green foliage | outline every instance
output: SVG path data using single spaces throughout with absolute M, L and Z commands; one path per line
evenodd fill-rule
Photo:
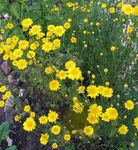
M 10 128 L 10 123 L 9 122 L 5 122 L 1 124 L 0 127 L 0 142 L 1 144 L 2 140 L 6 140 L 5 139 L 8 135 L 10 133 L 9 126 Z

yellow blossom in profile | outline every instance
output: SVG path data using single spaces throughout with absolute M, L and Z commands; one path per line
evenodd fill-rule
M 94 131 L 95 130 L 91 127 L 93 126 L 85 126 L 83 131 L 85 134 L 85 135 L 89 136 L 93 135 Z
M 128 110 L 133 110 L 134 108 L 134 102 L 131 100 L 127 100 L 124 105 L 126 106 L 124 107 Z
M 58 91 L 60 88 L 60 84 L 58 80 L 53 80 L 49 82 L 49 89 L 52 91 Z
M 133 125 L 138 129 L 138 117 L 136 117 L 135 119 L 134 117 L 134 121 Z
M 48 117 L 48 121 L 53 123 L 54 122 L 58 119 L 58 114 L 54 111 L 49 110 Z
M 84 108 L 84 107 L 83 103 L 81 103 L 77 100 L 79 99 L 74 99 L 73 97 L 73 111 L 77 113 L 82 113 L 82 112 Z
M 5 92 L 7 89 L 5 85 L 4 85 L 0 87 L 0 92 Z
M 5 104 L 4 101 L 0 100 L 0 108 L 4 107 Z
M 48 143 L 49 135 L 48 133 L 43 133 L 45 134 L 41 134 L 40 141 L 40 142 L 42 145 L 46 145 Z
M 119 127 L 118 130 L 119 134 L 124 135 L 126 135 L 128 132 L 128 127 L 125 125 L 123 125 Z
M 52 132 L 55 136 L 56 135 L 60 134 L 61 128 L 59 125 L 55 125 L 51 127 L 51 134 Z
M 71 37 L 70 39 L 71 43 L 77 43 L 77 38 L 75 37 Z
M 28 132 L 32 132 L 36 127 L 36 123 L 34 119 L 30 117 L 26 119 L 23 124 L 23 129 Z

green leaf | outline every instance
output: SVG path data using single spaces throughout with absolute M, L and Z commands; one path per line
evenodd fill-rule
M 9 6 L 10 14 L 18 19 L 20 19 L 20 4 L 16 2 L 14 3 Z
M 10 132 L 9 127 L 10 127 L 10 123 L 9 122 L 5 122 L 1 124 L 0 127 L 0 144 L 1 142 L 1 141 L 5 139 L 9 133 Z
M 12 146 L 11 146 L 5 149 L 6 150 L 16 150 L 16 146 L 14 145 Z

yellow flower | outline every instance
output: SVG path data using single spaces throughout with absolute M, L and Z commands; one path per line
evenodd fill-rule
M 65 134 L 64 137 L 65 142 L 66 141 L 70 141 L 71 137 L 70 134 Z
M 19 122 L 21 117 L 19 115 L 15 115 L 14 120 L 17 122 Z
M 51 132 L 52 133 L 55 135 L 61 134 L 60 133 L 61 129 L 59 125 L 54 125 L 53 127 L 52 125 Z
M 65 80 L 67 76 L 67 75 L 66 71 L 62 70 L 60 71 L 58 71 L 56 75 L 56 77 L 57 77 L 61 80 Z
M 96 115 L 94 116 L 99 117 L 102 113 L 102 106 L 95 104 L 93 104 L 89 106 L 88 112 L 91 114 Z
M 42 31 L 40 30 L 42 30 L 40 25 L 34 25 L 34 27 L 33 25 L 29 31 L 29 34 L 33 36 L 34 35 L 36 35 Z
M 71 43 L 77 43 L 77 38 L 75 37 L 71 37 L 70 39 Z
M 27 29 L 31 26 L 33 22 L 32 19 L 28 18 L 27 18 L 23 20 L 22 20 L 21 24 L 23 28 L 27 28 Z
M 93 98 L 97 98 L 95 97 L 99 96 L 99 92 L 98 87 L 97 87 L 93 85 L 89 85 L 87 88 L 87 92 L 89 97 Z
M 29 47 L 29 42 L 26 40 L 20 40 L 18 44 L 19 44 L 19 47 L 17 48 L 25 50 Z
M 117 50 L 116 46 L 111 46 L 110 50 L 113 52 L 115 52 Z
M 2 102 L 0 99 L 0 108 L 4 107 L 5 104 L 3 100 Z
M 101 117 L 103 121 L 108 122 L 110 121 L 110 117 L 108 113 L 106 113 L 106 112 L 102 114 Z
M 134 117 L 134 121 L 133 125 L 138 129 L 138 117 L 136 117 L 135 119 Z
M 29 107 L 31 106 L 28 105 L 24 106 L 24 110 L 25 112 L 29 112 L 31 108 Z
M 86 18 L 82 21 L 84 21 L 84 23 L 88 23 L 88 19 Z
M 134 27 L 130 26 L 127 28 L 127 33 L 132 33 L 134 29 L 132 28 Z
M 57 149 L 58 147 L 57 143 L 53 143 L 52 145 L 52 149 Z
M 66 29 L 69 29 L 71 26 L 72 25 L 68 22 L 67 21 L 64 25 L 65 30 Z
M 44 133 L 46 134 L 41 134 L 40 141 L 40 142 L 42 145 L 46 145 L 48 143 L 49 135 L 48 133 Z
M 133 15 L 138 16 L 138 5 L 134 7 L 132 13 Z
M 109 11 L 111 14 L 115 12 L 115 8 L 114 7 L 110 7 L 109 10 Z
M 64 35 L 63 34 L 65 33 L 65 30 L 63 26 L 56 26 L 54 29 L 54 31 L 55 35 L 60 37 Z
M 47 28 L 47 30 L 53 32 L 55 28 L 55 25 L 48 25 Z
M 13 29 L 14 27 L 15 26 L 11 23 L 8 23 L 6 26 L 7 29 Z
M 86 88 L 84 87 L 86 86 L 79 86 L 77 89 L 78 93 L 80 94 L 84 94 Z
M 58 80 L 53 80 L 49 82 L 49 89 L 53 91 L 56 91 L 60 89 L 60 84 Z
M 68 70 L 68 78 L 72 80 L 77 80 L 81 79 L 82 75 L 82 73 L 80 69 L 81 68 L 76 67 L 78 68 L 73 68 Z
M 73 99 L 73 111 L 77 113 L 82 113 L 82 112 L 84 108 L 84 107 L 83 103 L 81 103 L 77 100 L 79 99 Z
M 58 114 L 54 111 L 49 110 L 48 117 L 48 121 L 53 123 L 54 122 L 58 119 Z
M 12 61 L 13 60 L 14 60 L 18 58 L 21 58 L 23 54 L 23 51 L 20 49 L 15 49 L 10 57 Z
M 100 92 L 100 94 L 104 97 L 111 98 L 113 95 L 113 89 L 108 87 L 103 87 Z
M 104 68 L 104 72 L 107 73 L 109 71 L 108 68 Z
M 122 1 L 118 3 L 117 6 L 117 7 L 121 8 L 123 6 L 123 2 Z
M 54 71 L 52 67 L 46 67 L 45 70 L 45 72 L 47 75 L 53 73 Z
M 99 123 L 99 121 L 97 117 L 96 118 L 95 114 L 89 113 L 87 119 L 88 122 L 93 125 Z
M 94 131 L 94 129 L 90 126 L 85 126 L 83 131 L 85 134 L 85 135 L 89 136 L 93 135 Z
M 130 110 L 134 109 L 134 102 L 131 100 L 127 100 L 124 105 L 126 106 L 124 107 L 128 110 Z
M 5 92 L 7 89 L 5 85 L 4 85 L 0 87 L 0 92 Z
M 27 56 L 27 58 L 31 59 L 35 57 L 36 53 L 33 51 L 28 51 Z
M 36 112 L 30 112 L 30 117 L 34 118 L 36 114 L 34 113 Z
M 68 69 L 68 70 L 76 67 L 76 63 L 74 61 L 70 60 L 66 62 L 65 65 L 66 69 Z
M 112 107 L 110 107 L 106 109 L 106 112 L 109 116 L 110 120 L 116 120 L 118 117 L 118 113 L 116 109 Z
M 59 39 L 54 39 L 53 43 L 53 47 L 54 51 L 55 49 L 59 49 L 61 45 L 61 40 Z
M 48 120 L 47 116 L 43 115 L 45 116 L 41 116 L 39 119 L 39 123 L 45 125 L 43 124 L 47 124 Z
M 53 43 L 49 42 L 45 42 L 42 46 L 42 50 L 46 52 L 47 52 L 51 51 L 53 47 Z
M 129 4 L 124 5 L 122 7 L 122 11 L 127 15 L 131 15 L 133 11 L 133 7 Z
M 124 135 L 128 133 L 128 127 L 125 125 L 123 125 L 119 127 L 118 130 L 119 134 Z
M 105 9 L 107 6 L 104 2 L 101 6 L 102 9 Z
M 28 132 L 29 132 L 33 131 L 36 127 L 36 124 L 34 119 L 30 117 L 28 118 L 27 118 L 23 124 L 23 129 Z

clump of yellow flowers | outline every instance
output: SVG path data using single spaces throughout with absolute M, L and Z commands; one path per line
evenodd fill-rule
M 19 22 L 22 35 L 17 34 L 13 31 L 16 27 L 14 23 L 8 22 L 5 26 L 5 28 L 0 30 L 0 54 L 3 60 L 8 61 L 15 73 L 19 74 L 21 79 L 26 85 L 25 89 L 29 94 L 28 99 L 21 102 L 22 106 L 21 109 L 18 105 L 14 108 L 17 109 L 17 113 L 14 117 L 14 121 L 21 124 L 23 130 L 28 133 L 35 132 L 39 135 L 39 141 L 44 146 L 51 145 L 52 149 L 58 149 L 58 147 L 65 145 L 76 138 L 82 139 L 88 143 L 92 140 L 99 139 L 104 136 L 119 139 L 119 137 L 123 138 L 130 134 L 134 134 L 134 140 L 137 138 L 134 133 L 138 131 L 138 114 L 136 113 L 137 105 L 136 99 L 135 99 L 124 92 L 129 88 L 129 83 L 121 83 L 122 75 L 117 69 L 116 65 L 117 61 L 114 57 L 121 58 L 123 53 L 127 54 L 127 48 L 125 52 L 122 49 L 125 45 L 133 43 L 131 40 L 136 33 L 135 24 L 131 21 L 127 24 L 121 24 L 131 17 L 138 17 L 138 6 L 134 6 L 120 2 L 115 6 L 114 4 L 110 5 L 107 3 L 98 2 L 91 0 L 88 5 L 81 5 L 77 2 L 66 2 L 63 8 L 74 13 L 81 13 L 82 17 L 76 19 L 76 15 L 70 15 L 69 17 L 61 18 L 61 22 L 57 22 L 57 20 L 47 22 L 45 26 L 39 24 L 29 17 L 23 19 Z M 6 101 L 12 94 L 7 86 L 3 84 L 0 84 L 0 108 L 4 107 Z M 118 32 L 125 36 L 116 40 L 112 32 L 112 27 L 117 26 L 117 32 Z M 104 15 L 101 17 L 97 16 L 93 18 L 90 13 L 94 13 L 95 9 L 90 10 L 94 6 L 98 7 L 97 11 Z M 52 14 L 56 13 L 59 14 L 62 9 L 58 6 L 54 6 L 50 9 Z M 108 34 L 112 37 L 107 42 L 105 39 L 100 40 L 103 32 L 105 38 Z M 112 82 L 113 74 L 116 75 L 114 79 L 117 83 Z M 107 30 L 104 21 L 111 30 Z M 12 32 L 8 37 L 6 34 L 7 32 Z M 68 115 L 72 115 L 72 119 L 68 119 Z M 93 46 L 96 40 L 96 48 Z M 84 54 L 85 59 L 81 60 Z M 89 72 L 85 67 L 90 68 Z M 124 28 L 119 29 L 120 25 Z M 116 17 L 119 13 L 120 17 Z M 119 65 L 122 64 L 123 59 Z M 119 41 L 121 46 L 118 45 Z

